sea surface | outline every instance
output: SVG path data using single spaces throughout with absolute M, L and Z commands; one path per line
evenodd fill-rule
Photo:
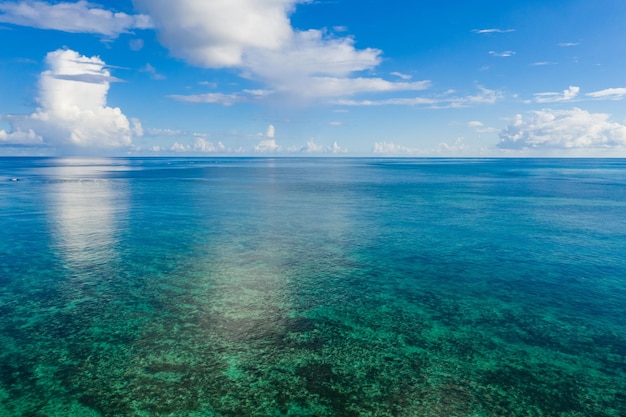
M 610 417 L 626 417 L 626 159 L 468 159 L 116 158 L 112 159 L 0 158 L 0 416 L 223 416 Z

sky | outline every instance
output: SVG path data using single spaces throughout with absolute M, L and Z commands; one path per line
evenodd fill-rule
M 107 155 L 284 156 L 587 157 L 626 157 L 626 2 L 622 0 L 437 0 L 131 0 L 101 1 L 0 0 L 0 155 Z

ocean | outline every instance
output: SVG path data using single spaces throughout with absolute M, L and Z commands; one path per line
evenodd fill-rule
M 487 416 L 626 417 L 626 159 L 141 158 L 0 158 L 0 416 L 366 416 L 479 417 Z

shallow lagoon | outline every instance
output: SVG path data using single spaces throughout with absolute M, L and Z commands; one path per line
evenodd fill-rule
M 547 416 L 626 416 L 626 160 L 478 159 L 140 159 L 0 158 L 0 415 L 13 416 Z

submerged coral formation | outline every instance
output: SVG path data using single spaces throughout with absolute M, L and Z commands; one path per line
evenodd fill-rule
M 20 182 L 2 185 L 0 195 L 14 194 L 0 223 L 8 238 L 0 242 L 4 255 L 0 260 L 0 415 L 59 416 L 496 416 L 623 417 L 626 413 L 626 293 L 624 249 L 626 164 L 606 161 L 511 161 L 233 160 L 206 163 L 196 160 L 123 160 L 124 169 L 88 171 L 52 174 L 26 159 Z M 54 169 L 64 161 L 46 160 Z

